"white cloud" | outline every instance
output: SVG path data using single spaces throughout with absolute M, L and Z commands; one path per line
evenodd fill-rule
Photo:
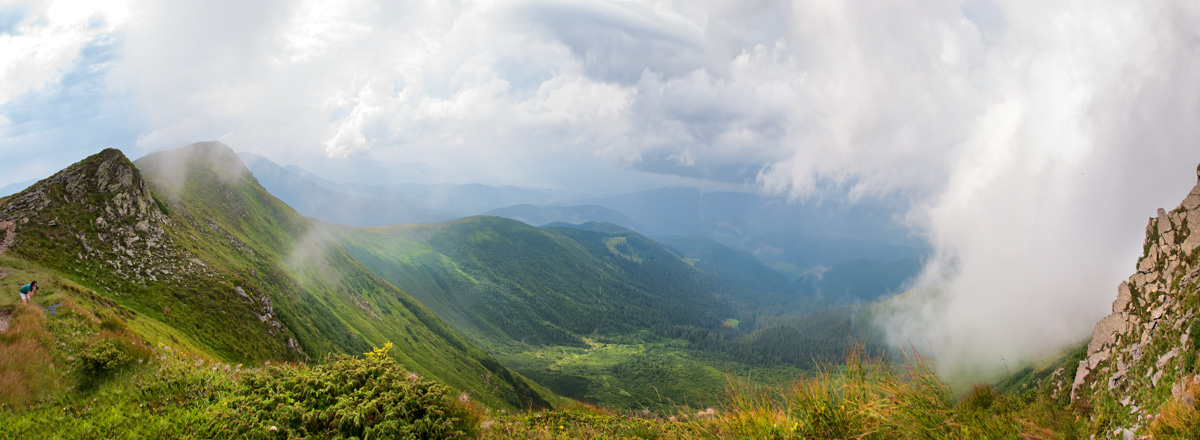
M 1195 29 L 1179 25 L 1200 18 L 1196 6 L 1072 2 L 1034 8 L 1011 4 L 1002 9 L 1008 28 L 989 50 L 981 70 L 969 75 L 983 95 L 952 143 L 941 149 L 945 175 L 938 175 L 930 199 L 913 209 L 913 221 L 925 231 L 940 254 L 935 266 L 946 270 L 928 272 L 922 284 L 947 290 L 946 306 L 905 317 L 901 327 L 920 331 L 892 333 L 897 342 L 925 343 L 951 372 L 1001 366 L 1000 359 L 1024 359 L 1084 338 L 1115 296 L 1117 282 L 1130 275 L 1140 252 L 1144 222 L 1159 207 L 1175 207 L 1196 181 L 1195 168 L 1200 151 L 1192 146 L 1200 128 L 1188 121 L 1200 117 L 1200 99 L 1194 84 L 1200 65 L 1196 60 Z
M 0 9 L 13 10 L 20 20 L 12 33 L 0 33 L 0 106 L 23 94 L 39 91 L 49 84 L 55 84 L 71 66 L 83 47 L 90 41 L 103 38 L 121 25 L 129 15 L 124 1 L 83 2 L 75 1 L 55 1 L 51 2 L 0 2 Z

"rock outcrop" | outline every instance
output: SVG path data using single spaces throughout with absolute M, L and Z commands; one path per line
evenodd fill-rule
M 1198 169 L 1198 183 L 1179 206 L 1169 211 L 1161 209 L 1148 221 L 1143 255 L 1137 264 L 1136 272 L 1118 286 L 1111 313 L 1096 324 L 1084 359 L 1079 362 L 1071 389 L 1070 400 L 1110 398 L 1127 408 L 1133 425 L 1142 424 L 1170 395 L 1167 388 L 1178 394 L 1182 383 L 1195 380 L 1198 340 L 1193 340 L 1193 328 L 1200 329 L 1196 319 L 1196 306 L 1199 301 L 1196 284 L 1200 276 L 1200 191 L 1200 169 Z
M 155 199 L 137 168 L 117 149 L 106 149 L 38 183 L 0 203 L 0 222 L 10 225 L 5 238 L 6 245 L 26 257 L 43 262 L 73 260 L 72 265 L 77 272 L 112 271 L 123 279 L 141 283 L 167 278 L 179 279 L 182 274 L 195 273 L 198 269 L 187 261 L 191 258 L 187 252 L 172 245 L 164 227 L 170 224 L 165 208 Z

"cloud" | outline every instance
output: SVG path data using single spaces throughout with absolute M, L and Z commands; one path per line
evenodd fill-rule
M 1193 186 L 1200 150 L 1193 147 L 1200 128 L 1189 122 L 1200 116 L 1200 99 L 1194 79 L 1199 72 L 1195 29 L 1184 24 L 1200 17 L 1200 10 L 1187 3 L 1145 5 L 1075 2 L 1035 8 L 1011 4 L 1000 8 L 1007 26 L 988 49 L 979 69 L 963 75 L 986 99 L 979 100 L 947 149 L 930 196 L 913 207 L 912 221 L 925 232 L 939 253 L 919 286 L 943 289 L 945 303 L 889 322 L 895 342 L 917 343 L 932 352 L 946 371 L 983 371 L 1001 366 L 1001 359 L 1027 359 L 1086 337 L 1095 321 L 1106 313 L 1119 281 L 1133 273 L 1146 219 L 1159 207 L 1174 208 Z
M 67 8 L 63 2 L 42 2 L 0 3 L 0 157 L 5 165 L 4 183 L 19 182 L 45 177 L 105 147 L 125 144 L 129 139 L 130 119 L 136 119 L 120 95 L 109 90 L 105 73 L 114 59 L 120 43 L 118 30 L 128 15 L 123 2 L 90 2 L 82 8 Z

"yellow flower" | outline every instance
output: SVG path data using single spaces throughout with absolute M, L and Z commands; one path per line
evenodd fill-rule
M 381 348 L 375 348 L 373 351 L 364 353 L 363 354 L 370 358 L 381 359 L 385 358 L 388 354 L 389 350 L 393 347 L 392 343 L 388 342 Z

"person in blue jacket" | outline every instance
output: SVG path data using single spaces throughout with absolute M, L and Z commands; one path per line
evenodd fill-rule
M 20 288 L 20 294 L 23 304 L 28 305 L 31 297 L 38 290 L 37 281 L 33 281 L 30 283 L 25 285 Z

